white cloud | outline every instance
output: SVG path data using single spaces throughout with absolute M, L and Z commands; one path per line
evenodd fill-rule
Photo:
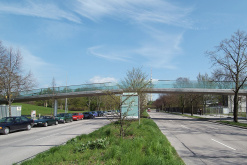
M 88 53 L 98 57 L 110 60 L 125 61 L 126 61 L 131 57 L 128 57 L 128 53 L 125 52 L 127 51 L 113 51 L 112 48 L 110 48 L 106 46 L 96 46 L 88 48 Z
M 17 3 L 1 3 L 0 1 L 0 12 L 5 13 L 9 13 L 18 15 L 22 15 L 29 16 L 45 18 L 58 20 L 65 19 L 73 22 L 80 23 L 82 23 L 81 22 L 80 18 L 76 16 L 76 15 L 64 10 L 60 9 L 57 5 L 50 3 L 45 2 L 45 3 L 41 1 L 35 1 L 27 0 L 25 1 L 21 1 Z
M 183 34 L 169 34 L 164 32 L 160 32 L 158 33 L 156 32 L 151 35 L 154 39 L 144 42 L 141 47 L 136 49 L 136 53 L 146 58 L 146 65 L 147 65 L 158 68 L 162 68 L 175 69 L 176 67 L 176 62 L 173 61 L 175 60 L 178 55 L 182 53 L 182 49 L 179 46 L 183 38 Z
M 97 46 L 89 48 L 88 49 L 88 53 L 95 56 L 109 60 L 118 61 L 139 63 L 144 61 L 144 65 L 150 66 L 156 68 L 158 68 L 175 69 L 177 64 L 174 60 L 177 57 L 182 53 L 182 49 L 180 48 L 180 44 L 183 38 L 183 33 L 179 34 L 169 34 L 164 32 L 156 31 L 149 31 L 151 37 L 147 40 L 142 42 L 141 46 L 134 48 L 128 48 L 126 51 L 126 48 L 116 48 L 108 46 Z
M 116 79 L 112 77 L 107 77 L 95 76 L 89 80 L 91 84 L 92 83 L 98 83 L 113 82 L 113 83 L 116 82 L 118 81 Z
M 145 22 L 155 22 L 162 23 L 179 26 L 185 26 L 189 27 L 191 25 L 191 21 L 187 17 L 189 13 L 194 9 L 192 8 L 180 7 L 173 4 L 167 1 L 159 0 L 123 0 L 119 1 L 113 0 L 77 0 L 77 3 L 74 4 L 74 8 L 75 12 L 76 12 L 82 16 L 94 21 L 100 20 L 101 18 L 109 16 L 123 19 L 127 17 L 129 19 L 136 22 L 136 21 L 144 23 Z

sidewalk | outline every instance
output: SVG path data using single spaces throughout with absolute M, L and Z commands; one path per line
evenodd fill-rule
M 216 121 L 224 120 L 225 121 L 233 121 L 233 116 L 223 115 L 204 115 L 194 114 L 194 116 L 196 116 L 204 118 L 208 118 L 209 120 Z M 238 117 L 238 121 L 239 123 L 243 123 L 247 124 L 247 119 L 243 117 Z M 189 115 L 191 114 L 186 114 Z

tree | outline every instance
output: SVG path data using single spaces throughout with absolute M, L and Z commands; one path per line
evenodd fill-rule
M 20 93 L 24 91 L 29 90 L 35 86 L 35 84 L 31 72 L 24 74 L 25 73 L 22 69 L 21 67 L 22 63 L 22 56 L 20 51 L 18 50 L 16 51 L 12 49 L 14 48 L 5 48 L 0 41 L 0 58 L 1 62 L 0 73 L 0 87 L 2 96 L 5 98 L 9 106 L 9 116 L 11 116 L 11 105 L 14 100 Z
M 131 70 L 127 71 L 126 77 L 122 80 L 120 82 L 118 85 L 123 91 L 124 92 L 133 92 L 138 94 L 139 98 L 139 112 L 143 112 L 144 110 L 144 105 L 146 100 L 145 91 L 146 90 L 151 87 L 151 83 L 147 78 L 148 76 L 139 68 L 134 68 Z M 116 96 L 113 92 L 107 91 L 106 93 L 111 99 L 113 105 L 117 105 L 117 109 L 120 111 L 114 116 L 112 121 L 117 123 L 116 126 L 119 126 L 119 133 L 120 137 L 124 136 L 132 120 L 127 120 L 128 118 L 128 114 L 131 110 L 134 100 L 133 98 L 134 94 L 132 96 L 131 94 L 126 96 L 127 97 L 120 97 Z M 122 104 L 127 105 L 127 110 L 126 112 L 122 112 Z M 141 113 L 139 113 L 139 118 L 140 120 Z M 140 121 L 139 119 L 139 123 L 140 125 Z
M 234 90 L 233 88 L 234 96 L 234 122 L 238 122 L 238 95 L 239 91 L 246 81 L 247 77 L 247 51 L 246 53 L 247 45 L 247 36 L 245 32 L 239 30 L 233 34 L 230 39 L 227 39 L 223 40 L 215 49 L 217 50 L 211 51 L 207 51 L 206 53 L 209 57 L 216 68 L 213 73 L 213 75 L 219 79 L 224 80 L 228 80 L 233 81 L 234 85 Z
M 151 83 L 152 82 L 148 79 L 148 75 L 147 74 L 143 72 L 141 68 L 132 68 L 132 70 L 128 70 L 126 76 L 123 80 L 120 81 L 120 88 L 124 90 L 124 92 L 137 92 L 137 93 L 139 97 L 140 113 L 141 115 L 144 111 L 145 103 L 147 102 L 146 98 L 145 90 L 152 88 Z
M 203 75 L 199 73 L 197 77 L 198 87 L 201 88 L 209 88 L 213 86 L 212 81 L 213 83 L 212 79 L 212 77 L 211 79 L 207 73 L 206 73 Z M 213 96 L 212 98 L 212 95 L 204 95 L 206 94 L 202 95 L 201 96 L 203 105 L 202 114 L 204 113 L 206 109 L 206 105 L 208 100 L 212 100 Z
M 180 77 L 176 79 L 176 83 L 174 85 L 175 88 L 189 88 L 191 85 L 191 83 L 189 79 L 190 78 Z M 179 104 L 182 108 L 182 114 L 184 114 L 186 104 L 186 100 L 188 96 L 188 94 L 180 94 L 179 97 Z

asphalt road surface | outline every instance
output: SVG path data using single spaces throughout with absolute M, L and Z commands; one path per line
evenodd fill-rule
M 92 119 L 86 120 L 88 119 L 78 121 L 74 121 L 70 123 L 56 125 L 45 127 L 34 127 L 29 131 L 20 131 L 11 133 L 7 135 L 0 135 L 0 165 L 8 165 L 19 162 L 23 160 L 27 159 L 54 146 L 60 145 L 72 138 L 82 134 L 88 134 L 92 132 L 109 123 L 108 119 L 102 118 L 95 118 L 97 119 Z
M 247 130 L 239 128 L 223 125 L 218 124 L 206 121 L 200 121 L 186 117 L 159 112 L 153 111 L 149 113 L 151 118 L 156 122 L 162 132 L 168 139 L 177 152 L 187 165 L 247 165 Z

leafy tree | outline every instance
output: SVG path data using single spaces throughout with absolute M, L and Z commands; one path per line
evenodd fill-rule
M 247 79 L 247 37 L 246 32 L 238 30 L 238 31 L 233 34 L 230 39 L 226 39 L 220 42 L 221 43 L 217 46 L 216 46 L 214 51 L 207 51 L 206 53 L 212 61 L 213 65 L 216 69 L 214 70 L 213 75 L 220 80 L 229 80 L 234 82 L 234 90 L 233 88 L 234 96 L 234 110 L 233 108 L 234 116 L 234 121 L 238 123 L 238 97 L 239 91 L 243 86 Z

